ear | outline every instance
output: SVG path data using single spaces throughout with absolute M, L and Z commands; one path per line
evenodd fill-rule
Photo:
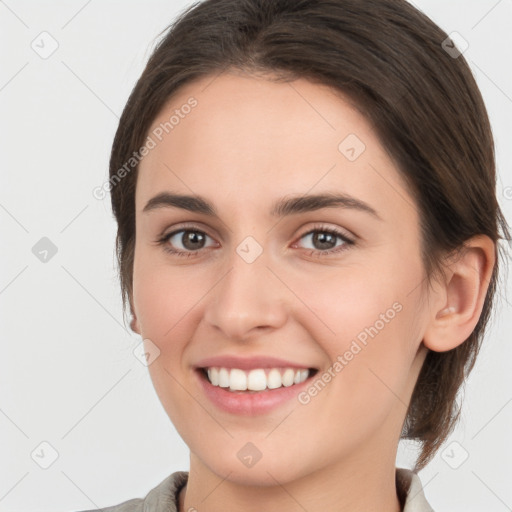
M 138 321 L 135 315 L 133 315 L 131 320 L 130 323 L 130 327 L 132 331 L 140 335 L 140 328 L 138 322 Z
M 130 322 L 130 327 L 132 331 L 140 335 L 141 333 L 140 325 L 135 312 L 133 304 L 133 298 L 131 294 L 129 300 L 130 310 L 131 316 L 132 318 Z
M 478 235 L 467 241 L 464 247 L 446 267 L 446 279 L 435 292 L 436 298 L 430 303 L 435 304 L 430 313 L 430 319 L 423 340 L 424 345 L 433 351 L 442 352 L 450 350 L 460 345 L 470 336 L 479 320 L 497 256 L 494 242 L 486 235 Z

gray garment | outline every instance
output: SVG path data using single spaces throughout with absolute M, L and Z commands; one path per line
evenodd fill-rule
M 187 482 L 188 478 L 188 472 L 182 471 L 178 471 L 173 473 L 167 477 L 148 493 L 145 498 L 134 498 L 117 505 L 104 508 L 99 510 L 105 512 L 178 512 L 178 496 L 181 489 Z M 407 469 L 401 468 L 396 468 L 396 477 L 397 493 L 401 504 L 403 508 L 401 512 L 434 512 L 426 500 L 423 491 L 421 481 L 418 475 Z M 80 512 L 98 512 L 96 510 Z

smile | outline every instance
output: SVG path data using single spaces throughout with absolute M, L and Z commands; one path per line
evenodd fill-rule
M 196 368 L 195 373 L 198 377 L 198 384 L 207 399 L 220 410 L 230 414 L 253 417 L 269 413 L 295 400 L 298 394 L 307 387 L 318 370 L 314 369 L 281 367 L 265 368 L 254 368 L 250 370 L 243 370 L 239 368 L 213 367 L 206 367 Z
M 227 388 L 231 391 L 239 391 L 256 392 L 275 389 L 282 387 L 289 387 L 303 382 L 309 377 L 312 370 L 306 368 L 302 369 L 290 368 L 259 368 L 248 371 L 237 368 L 211 367 L 205 369 L 207 378 L 212 385 L 223 388 Z

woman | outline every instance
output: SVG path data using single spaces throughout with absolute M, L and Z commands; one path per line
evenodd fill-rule
M 460 412 L 454 397 L 473 366 L 490 312 L 497 282 L 499 238 L 511 238 L 496 199 L 493 141 L 485 106 L 466 61 L 446 34 L 424 15 L 402 0 L 207 0 L 183 12 L 153 53 L 124 110 L 112 148 L 109 189 L 118 226 L 117 245 L 123 296 L 132 316 L 131 328 L 143 338 L 151 377 L 163 407 L 190 450 L 190 470 L 173 473 L 147 495 L 108 509 L 115 511 L 333 510 L 430 511 L 418 475 L 450 433 Z M 394 467 L 400 438 L 419 440 L 422 447 L 414 471 Z

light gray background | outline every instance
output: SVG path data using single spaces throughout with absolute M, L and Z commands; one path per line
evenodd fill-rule
M 111 143 L 122 108 L 160 33 L 189 1 L 128 2 L 109 0 L 50 2 L 0 0 L 1 67 L 0 72 L 1 165 L 0 206 L 1 241 L 0 304 L 2 328 L 0 370 L 0 511 L 71 511 L 105 506 L 143 495 L 172 471 L 188 469 L 188 450 L 167 417 L 155 394 L 145 366 L 132 354 L 141 339 L 124 328 L 114 258 L 115 227 L 108 198 L 102 201 L 93 198 L 91 190 L 105 181 Z M 420 475 L 428 498 L 436 512 L 478 511 L 499 512 L 512 509 L 511 467 L 512 379 L 510 371 L 512 312 L 503 289 L 499 307 L 476 368 L 466 387 L 462 421 L 439 455 Z M 512 105 L 511 36 L 512 0 L 423 0 L 415 3 L 447 32 L 457 31 L 470 43 L 466 55 L 483 93 L 495 132 L 499 173 L 498 196 L 508 219 L 512 219 L 512 181 L 511 164 Z M 48 237 L 59 251 L 44 264 L 33 254 L 32 247 L 43 237 Z M 414 453 L 409 445 L 402 445 L 397 465 L 408 467 Z M 44 59 L 30 45 L 34 44 L 40 53 L 51 49 L 52 38 L 59 44 L 56 52 Z M 49 442 L 59 456 L 46 470 L 39 465 L 51 462 L 52 450 L 41 442 Z M 52 36 L 39 36 L 45 30 Z

